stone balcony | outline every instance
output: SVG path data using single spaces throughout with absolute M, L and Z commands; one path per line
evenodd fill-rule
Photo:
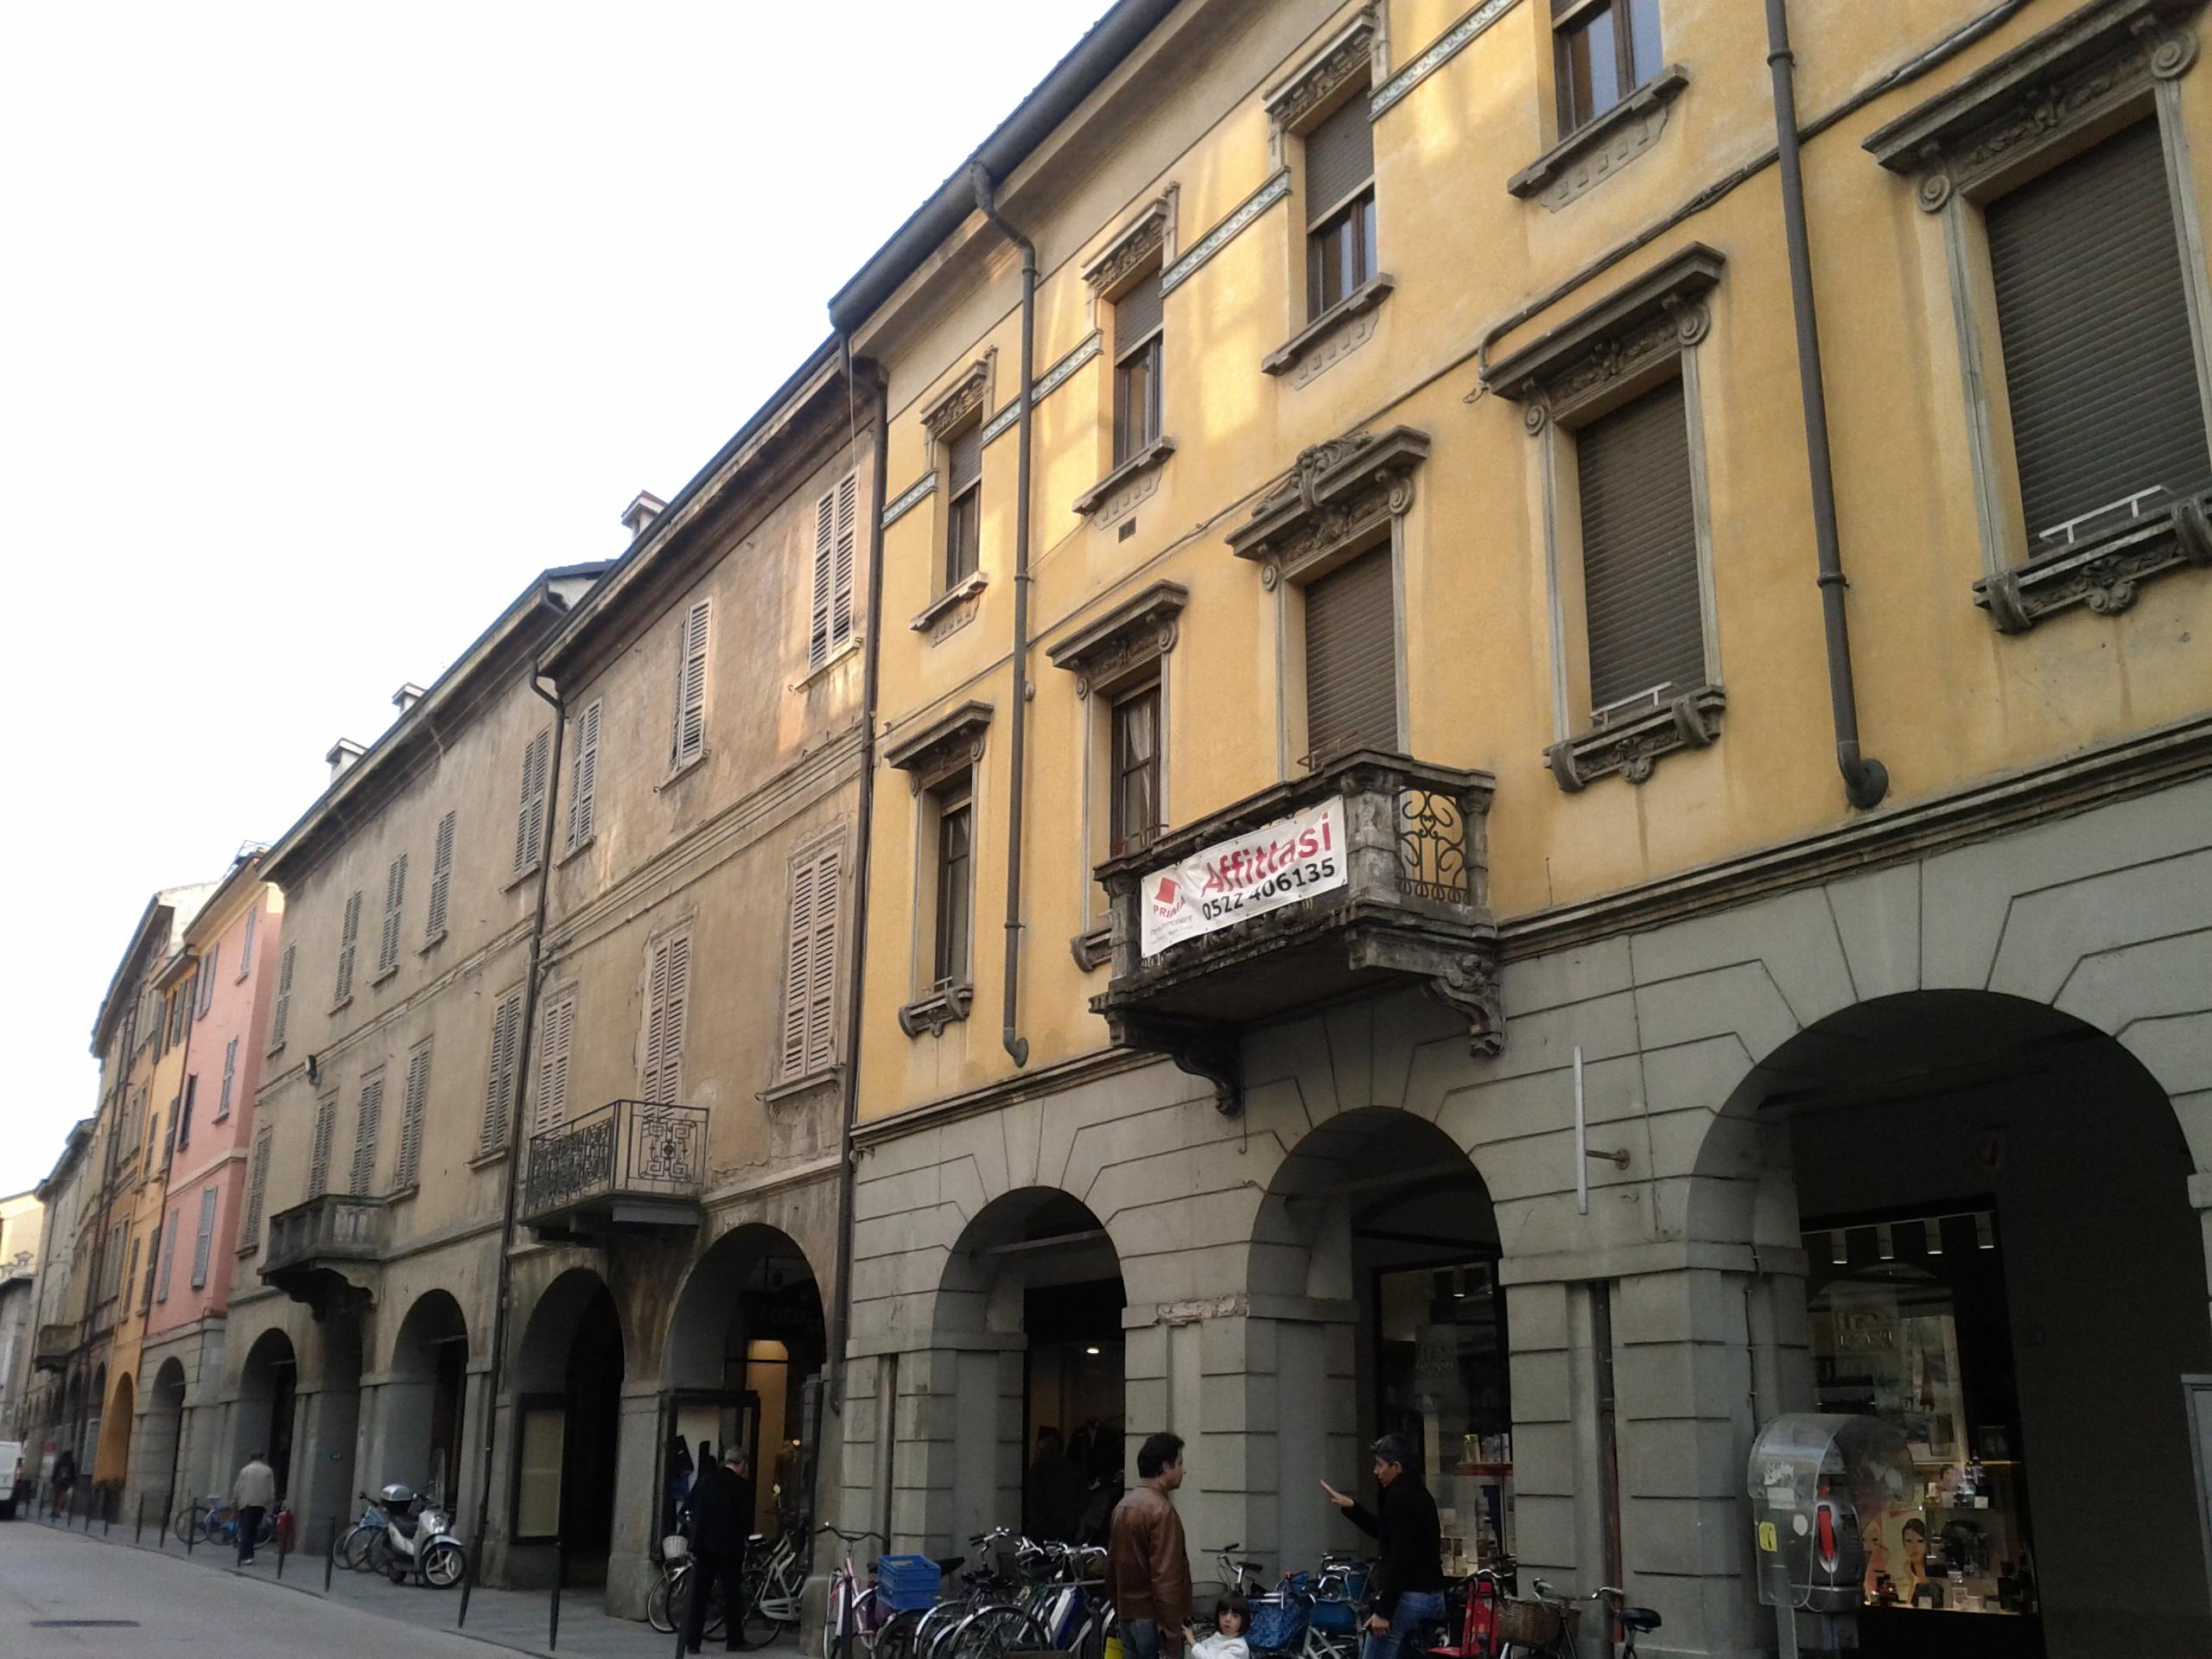
M 1112 981 L 1091 1002 L 1119 1045 L 1171 1055 L 1181 1067 L 1213 1082 L 1224 1112 L 1241 1109 L 1240 1035 L 1244 1027 L 1392 986 L 1420 985 L 1465 1020 L 1474 1052 L 1496 1053 L 1504 1036 L 1497 987 L 1497 936 L 1486 904 L 1486 821 L 1495 781 L 1488 773 L 1446 768 L 1375 750 L 1358 750 L 1322 765 L 1306 778 L 1276 785 L 1096 868 L 1110 904 Z
M 389 1213 L 384 1198 L 327 1193 L 271 1215 L 260 1272 L 261 1280 L 308 1306 L 319 1319 L 336 1306 L 372 1300 L 388 1239 Z
M 57 1372 L 65 1369 L 78 1344 L 79 1326 L 76 1321 L 42 1324 L 37 1327 L 34 1338 L 31 1358 L 32 1366 L 35 1370 Z
M 541 1236 L 555 1237 L 699 1225 L 706 1173 L 707 1110 L 699 1107 L 619 1099 L 531 1137 L 521 1219 Z

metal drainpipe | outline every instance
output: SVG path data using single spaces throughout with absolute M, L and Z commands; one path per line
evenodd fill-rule
M 981 162 L 970 166 L 976 207 L 1003 237 L 1020 251 L 1022 261 L 1021 338 L 1018 417 L 1017 508 L 1014 559 L 1014 607 L 1012 651 L 1014 691 L 1009 734 L 1009 788 L 1002 1044 L 1018 1068 L 1027 1065 L 1030 1046 L 1018 1033 L 1018 974 L 1021 925 L 1020 917 L 1027 706 L 1030 688 L 1027 677 L 1030 520 L 1035 300 L 1038 270 L 1034 245 L 1017 232 L 996 210 L 993 181 Z
M 1804 203 L 1794 80 L 1794 58 L 1789 41 L 1786 0 L 1766 0 L 1770 65 L 1776 114 L 1778 156 L 1811 492 L 1836 753 L 1849 802 L 1861 810 L 1878 805 L 1888 791 L 1889 776 L 1884 765 L 1861 752 L 1845 603 L 1846 578 L 1841 565 L 1829 438 Z
M 543 931 L 547 912 L 565 728 L 565 707 L 558 693 L 545 691 L 534 656 L 528 677 L 531 690 L 550 704 L 555 713 L 546 793 L 546 819 L 540 854 L 535 912 L 530 937 L 524 1003 L 516 1039 L 516 1069 L 510 1105 L 502 1222 L 488 1373 L 486 1381 L 484 1441 L 472 1562 L 480 1562 L 488 1541 L 488 1513 L 497 1433 L 498 1399 L 502 1381 L 512 1287 L 512 1250 L 516 1232 L 520 1162 L 519 1142 L 535 1018 L 540 988 Z

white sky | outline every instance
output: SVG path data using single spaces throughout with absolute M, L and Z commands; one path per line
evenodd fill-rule
M 620 511 L 640 487 L 670 498 L 827 332 L 827 298 L 1081 35 L 1107 0 L 988 0 L 575 3 L 14 3 L 0 4 L 0 519 L 8 537 L 4 639 L 15 706 L 1 824 L 16 944 L 0 955 L 0 1027 L 10 1058 L 0 1108 L 0 1194 L 43 1177 L 69 1124 L 96 1104 L 88 1035 L 108 979 L 153 888 L 218 877 L 241 841 L 274 841 L 320 791 L 332 741 L 378 735 L 402 681 L 429 682 L 539 568 L 620 552 Z

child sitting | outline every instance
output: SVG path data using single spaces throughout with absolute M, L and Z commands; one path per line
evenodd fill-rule
M 1232 1592 L 1221 1597 L 1215 1608 L 1215 1634 L 1190 1645 L 1192 1659 L 1250 1659 L 1246 1637 L 1250 1623 L 1250 1605 L 1243 1594 Z

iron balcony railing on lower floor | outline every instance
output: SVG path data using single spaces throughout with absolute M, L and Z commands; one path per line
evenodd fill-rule
M 35 1370 L 55 1371 L 63 1370 L 78 1344 L 80 1328 L 78 1321 L 42 1324 L 37 1328 L 34 1340 L 32 1363 Z
M 531 1136 L 522 1219 L 542 1232 L 601 1230 L 631 1226 L 696 1225 L 705 1182 L 708 1116 L 705 1108 L 619 1099 Z

